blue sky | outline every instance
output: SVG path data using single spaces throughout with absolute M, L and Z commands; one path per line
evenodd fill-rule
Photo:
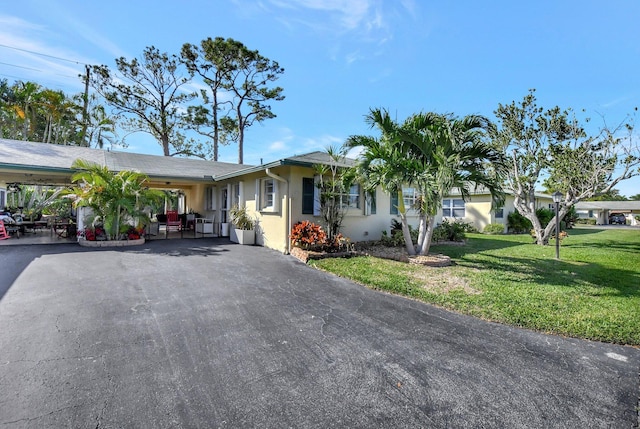
M 145 47 L 153 45 L 163 52 L 178 54 L 183 43 L 197 44 L 207 37 L 233 38 L 284 66 L 285 72 L 277 83 L 284 88 L 285 100 L 271 104 L 278 117 L 249 128 L 245 142 L 245 163 L 253 164 L 342 144 L 350 134 L 372 134 L 363 118 L 371 107 L 387 108 L 399 121 L 419 111 L 492 116 L 498 104 L 521 100 L 530 88 L 536 88 L 539 105 L 582 108 L 595 126 L 602 124 L 603 117 L 610 126 L 621 122 L 640 102 L 640 1 L 601 1 L 583 0 L 519 2 L 510 0 L 437 2 L 413 0 L 166 0 L 148 1 L 25 0 L 2 9 L 0 16 L 0 78 L 31 80 L 69 93 L 82 92 L 82 84 L 76 76 L 84 71 L 82 65 L 17 50 L 22 49 L 89 64 L 103 64 L 115 69 L 115 57 L 139 57 Z M 161 155 L 161 147 L 151 139 L 139 134 L 129 138 L 129 151 Z M 640 194 L 640 179 L 636 178 L 617 186 L 624 195 Z M 220 161 L 237 162 L 237 147 L 222 147 Z

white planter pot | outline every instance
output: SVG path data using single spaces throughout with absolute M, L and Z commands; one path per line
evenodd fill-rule
M 234 228 L 234 231 L 236 240 L 231 240 L 242 245 L 251 245 L 255 244 L 255 230 L 240 230 Z
M 221 223 L 221 235 L 222 237 L 226 237 L 229 236 L 229 223 Z

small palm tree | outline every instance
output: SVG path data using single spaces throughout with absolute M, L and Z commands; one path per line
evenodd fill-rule
M 95 215 L 93 223 L 102 223 L 109 239 L 117 239 L 129 226 L 127 221 L 137 219 L 138 226 L 149 221 L 148 216 L 142 209 L 150 202 L 155 202 L 163 199 L 164 195 L 161 191 L 148 189 L 145 185 L 148 178 L 145 174 L 132 171 L 111 172 L 105 167 L 78 158 L 71 166 L 79 171 L 72 176 L 72 182 L 79 184 L 73 191 L 77 198 L 74 203 L 76 207 L 90 207 Z
M 408 254 L 416 254 L 416 246 L 422 256 L 428 253 L 434 226 L 435 215 L 445 197 L 455 188 L 460 189 L 463 199 L 468 199 L 472 187 L 484 187 L 490 191 L 496 203 L 503 199 L 501 189 L 503 166 L 502 155 L 485 142 L 485 134 L 492 126 L 489 120 L 480 116 L 468 116 L 460 119 L 453 116 L 433 113 L 422 113 L 413 115 L 400 125 L 391 119 L 387 111 L 373 108 L 367 117 L 367 122 L 381 131 L 381 137 L 351 136 L 345 144 L 350 148 L 362 146 L 364 151 L 356 168 L 358 177 L 369 189 L 380 185 L 386 192 L 398 194 L 398 211 L 401 218 L 403 233 Z M 402 184 L 414 185 L 420 194 L 415 208 L 419 217 L 419 232 L 417 246 L 413 243 L 409 232 L 402 193 Z

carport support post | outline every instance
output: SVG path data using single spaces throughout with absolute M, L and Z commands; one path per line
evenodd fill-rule
M 556 221 L 555 230 L 555 238 L 556 254 L 555 258 L 559 261 L 560 237 L 560 223 L 558 213 L 559 215 L 559 204 L 563 194 L 557 191 L 552 195 L 555 206 L 555 217 Z

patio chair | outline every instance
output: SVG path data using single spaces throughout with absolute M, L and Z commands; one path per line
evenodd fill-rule
M 166 231 L 169 232 L 170 230 L 181 231 L 182 229 L 182 221 L 179 216 L 177 210 L 170 210 L 166 212 L 167 217 L 166 222 Z
M 202 237 L 207 234 L 214 235 L 214 225 L 215 215 L 211 218 L 196 218 L 195 233 L 194 235 L 197 239 L 197 234 L 201 234 L 201 238 Z
M 0 222 L 0 240 L 10 238 L 9 234 L 5 228 L 4 222 L 1 219 Z

